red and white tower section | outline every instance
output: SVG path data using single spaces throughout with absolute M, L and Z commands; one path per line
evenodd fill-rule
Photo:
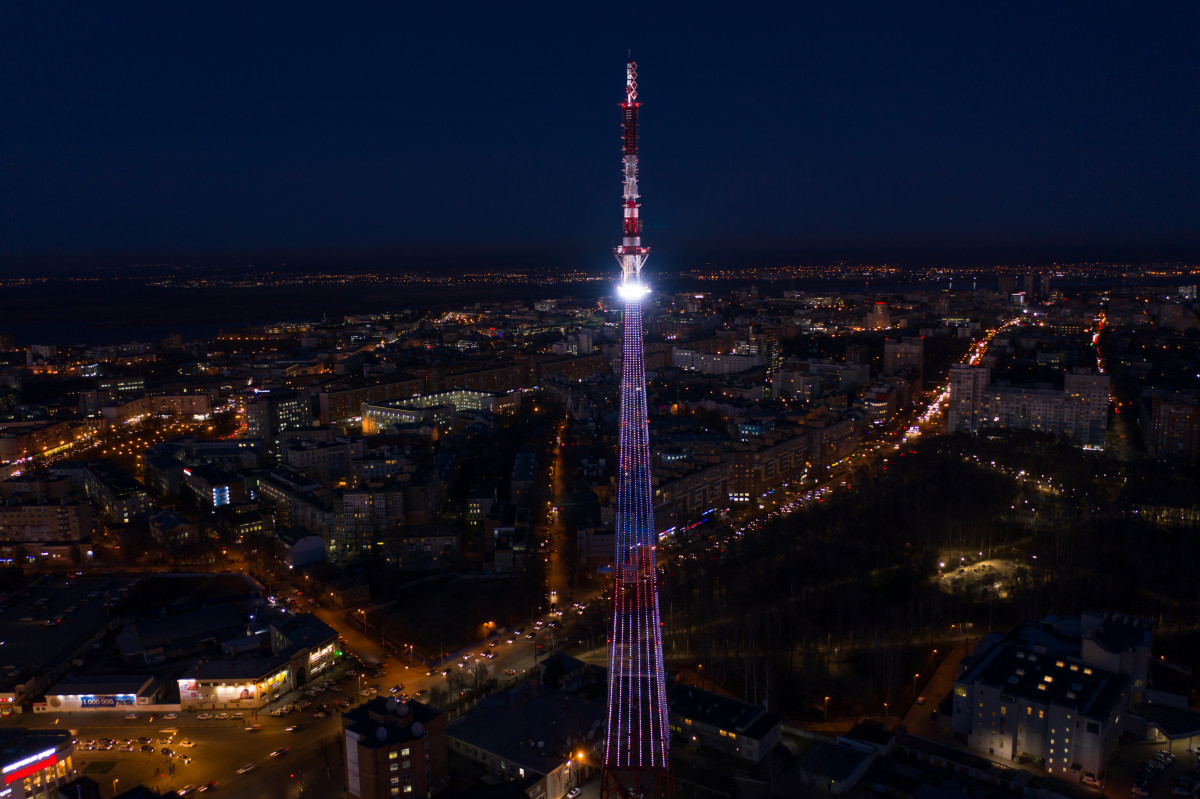
M 619 444 L 619 461 L 614 568 L 612 631 L 609 642 L 610 675 L 608 720 L 602 787 L 602 797 L 673 797 L 674 789 L 669 748 L 670 742 L 656 570 L 656 535 L 654 530 L 641 303 L 648 292 L 639 275 L 650 250 L 640 244 L 637 133 L 638 102 L 636 65 L 631 59 L 627 65 L 626 98 L 622 104 L 624 153 L 623 240 L 614 252 L 623 272 L 619 292 L 624 302 L 624 317 Z

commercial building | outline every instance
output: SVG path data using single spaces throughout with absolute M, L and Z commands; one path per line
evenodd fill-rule
M 45 696 L 48 712 L 101 712 L 124 709 L 137 710 L 138 705 L 156 705 L 162 700 L 164 692 L 163 683 L 154 677 L 146 675 L 78 675 L 65 678 L 48 690 Z
M 363 434 L 370 435 L 381 433 L 391 427 L 422 422 L 433 423 L 442 433 L 453 429 L 456 418 L 470 412 L 482 412 L 494 414 L 511 413 L 520 407 L 520 394 L 514 391 L 500 392 L 459 388 L 410 397 L 406 399 L 375 403 L 364 403 L 361 407 Z
M 226 642 L 225 651 L 235 651 L 249 645 L 261 650 L 260 637 L 269 634 L 269 654 L 250 654 L 244 657 L 202 658 L 183 672 L 178 679 L 181 706 L 183 710 L 214 709 L 258 710 L 311 681 L 332 666 L 336 659 L 337 632 L 309 613 L 273 620 L 241 639 L 232 639 Z
M 1 799 L 59 799 L 59 787 L 71 781 L 75 776 L 73 736 L 69 731 L 32 730 L 21 728 L 0 730 L 0 771 L 3 777 L 0 792 Z
M 394 797 L 431 797 L 448 786 L 446 715 L 442 711 L 416 701 L 402 702 L 394 698 L 377 697 L 343 714 L 342 721 L 348 796 L 366 799 L 390 799 Z
M 365 403 L 377 403 L 413 397 L 425 390 L 425 381 L 422 377 L 364 385 L 353 385 L 349 380 L 343 380 L 330 384 L 318 394 L 319 419 L 321 424 L 325 425 L 350 419 L 360 415 L 361 406 Z

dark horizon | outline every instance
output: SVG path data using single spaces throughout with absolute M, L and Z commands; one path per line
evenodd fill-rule
M 630 20 L 580 9 L 499 9 L 464 17 L 429 7 L 334 16 L 291 6 L 287 16 L 250 8 L 234 19 L 161 6 L 59 12 L 49 7 L 9 8 L 1 34 L 7 64 L 0 95 L 10 121 L 0 133 L 6 173 L 0 191 L 0 275 L 145 262 L 303 261 L 315 267 L 453 270 L 464 261 L 601 270 L 620 232 L 619 113 L 627 48 L 640 63 L 643 239 L 669 267 L 841 261 L 929 264 L 1200 260 L 1199 105 L 1190 101 L 1200 80 L 1200 7 L 1077 3 L 911 9 L 870 2 L 853 7 L 730 14 L 725 6 L 699 4 L 685 17 L 651 9 Z

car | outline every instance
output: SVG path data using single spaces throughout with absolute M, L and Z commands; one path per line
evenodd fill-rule
M 422 688 L 417 691 L 417 695 L 420 696 L 426 695 L 428 693 L 428 689 Z
M 271 752 L 269 756 L 273 758 L 279 757 L 287 753 L 290 747 L 285 746 Z
M 212 714 L 207 712 L 201 712 L 197 717 L 198 720 L 208 720 L 212 718 Z
M 581 788 L 576 787 L 568 791 L 566 795 L 567 799 L 576 799 L 581 793 Z
M 254 770 L 256 767 L 256 763 L 248 763 L 237 769 L 236 774 L 244 774 Z
M 160 754 L 167 756 L 171 756 L 172 752 L 169 748 L 164 746 L 160 750 Z M 153 751 L 152 747 L 150 751 Z
M 147 744 L 145 744 L 140 746 L 140 751 L 154 753 L 154 746 Z
M 186 748 L 192 748 L 196 746 L 196 744 L 188 739 L 185 739 L 179 743 L 179 746 Z
M 119 751 L 126 752 L 130 752 L 135 751 L 135 747 L 132 745 L 123 745 L 118 748 Z
M 290 732 L 297 732 L 303 729 L 303 724 L 295 724 L 285 728 L 285 731 Z
M 136 721 L 138 718 L 138 714 L 134 713 L 131 713 L 124 716 L 124 721 Z
M 916 701 L 917 706 L 918 705 L 924 705 L 926 702 L 926 697 L 922 696 L 919 696 Z
M 244 727 L 244 731 L 250 733 L 254 732 L 258 732 L 262 730 L 262 725 L 249 725 Z
M 174 720 L 178 718 L 177 713 L 173 712 L 170 712 L 163 716 L 164 720 Z
M 225 712 L 220 712 L 215 716 L 216 720 L 229 720 L 229 714 Z
M 155 742 L 155 744 L 160 746 L 165 745 L 170 743 L 170 740 L 167 738 L 158 738 Z
M 329 714 L 324 711 L 317 710 L 313 715 L 315 719 L 322 719 L 326 718 Z
M 506 669 L 504 673 L 508 676 L 514 676 L 518 673 L 515 670 L 511 669 Z
M 232 718 L 244 718 L 244 713 L 241 711 L 236 711 L 232 714 Z
M 1191 788 L 1181 785 L 1177 785 L 1173 787 L 1171 792 L 1173 795 L 1187 797 L 1193 795 L 1193 791 Z
M 218 782 L 214 780 L 200 787 L 197 791 L 199 793 L 207 792 L 213 790 L 217 787 Z
M 137 739 L 137 743 L 140 744 L 148 744 L 150 743 L 150 739 L 146 737 L 141 737 Z
M 196 785 L 187 785 L 177 790 L 176 793 L 179 796 L 188 796 L 196 791 Z

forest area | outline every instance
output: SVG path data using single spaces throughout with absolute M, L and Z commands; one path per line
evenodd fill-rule
M 1194 567 L 1200 548 L 1194 529 L 1149 523 L 1132 510 L 1149 488 L 1146 477 L 1124 464 L 1026 432 L 975 437 L 943 436 L 906 448 L 870 481 L 705 548 L 664 568 L 661 583 L 665 657 L 674 664 L 696 666 L 729 692 L 787 715 L 812 718 L 824 695 L 847 697 L 845 711 L 877 710 L 890 697 L 907 697 L 914 669 L 927 668 L 930 649 L 1006 629 L 1018 621 L 1052 614 L 1073 615 L 1090 608 L 1129 612 L 1153 619 L 1159 636 L 1195 636 L 1200 584 Z M 997 558 L 1013 565 L 1011 583 L 1004 591 L 949 590 L 937 579 L 940 560 L 961 555 L 968 560 Z

